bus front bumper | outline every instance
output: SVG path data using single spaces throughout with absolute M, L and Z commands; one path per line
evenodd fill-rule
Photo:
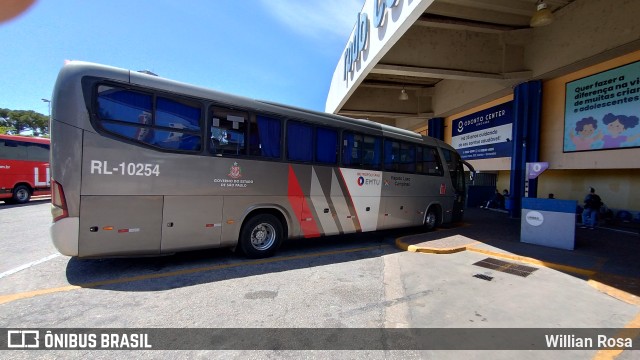
M 55 247 L 61 254 L 69 256 L 78 256 L 79 249 L 78 245 L 79 223 L 79 217 L 69 217 L 57 221 L 51 225 L 50 230 L 51 238 Z

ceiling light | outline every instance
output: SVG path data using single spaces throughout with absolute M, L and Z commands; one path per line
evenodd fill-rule
M 403 90 L 402 88 L 399 98 L 399 100 L 405 101 L 409 99 L 409 97 L 406 91 L 403 86 Z
M 536 12 L 535 12 L 530 21 L 530 27 L 539 27 L 548 25 L 553 22 L 554 18 L 553 13 L 549 9 L 546 3 L 542 0 L 538 0 Z

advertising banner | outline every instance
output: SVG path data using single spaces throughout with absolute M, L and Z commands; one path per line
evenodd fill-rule
M 640 109 L 640 61 L 616 68 L 566 83 L 565 114 L 563 152 L 584 151 L 640 147 L 640 127 L 639 123 Z
M 489 158 L 510 157 L 512 153 L 512 133 L 513 119 L 512 112 L 513 102 L 511 101 L 470 115 L 457 119 L 452 122 L 452 145 L 461 155 L 462 159 L 471 160 Z

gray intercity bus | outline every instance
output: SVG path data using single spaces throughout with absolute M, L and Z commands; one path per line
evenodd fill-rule
M 51 236 L 56 247 L 63 255 L 85 257 L 156 255 L 203 248 L 237 247 L 250 257 L 271 257 L 284 239 L 305 238 L 422 225 L 428 228 L 462 219 L 465 190 L 463 163 L 455 150 L 444 142 L 409 131 L 376 123 L 240 97 L 161 78 L 150 74 L 76 61 L 65 64 L 60 72 L 53 92 L 51 136 L 52 216 Z

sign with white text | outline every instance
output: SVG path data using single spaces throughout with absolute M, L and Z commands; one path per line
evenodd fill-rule
M 640 147 L 640 62 L 636 62 L 566 83 L 565 114 L 563 152 L 569 152 Z
M 462 158 L 466 160 L 471 160 L 489 158 L 510 157 L 512 153 L 512 141 L 513 113 L 512 109 L 513 105 L 512 101 L 462 117 L 452 122 L 452 146 L 460 153 Z

